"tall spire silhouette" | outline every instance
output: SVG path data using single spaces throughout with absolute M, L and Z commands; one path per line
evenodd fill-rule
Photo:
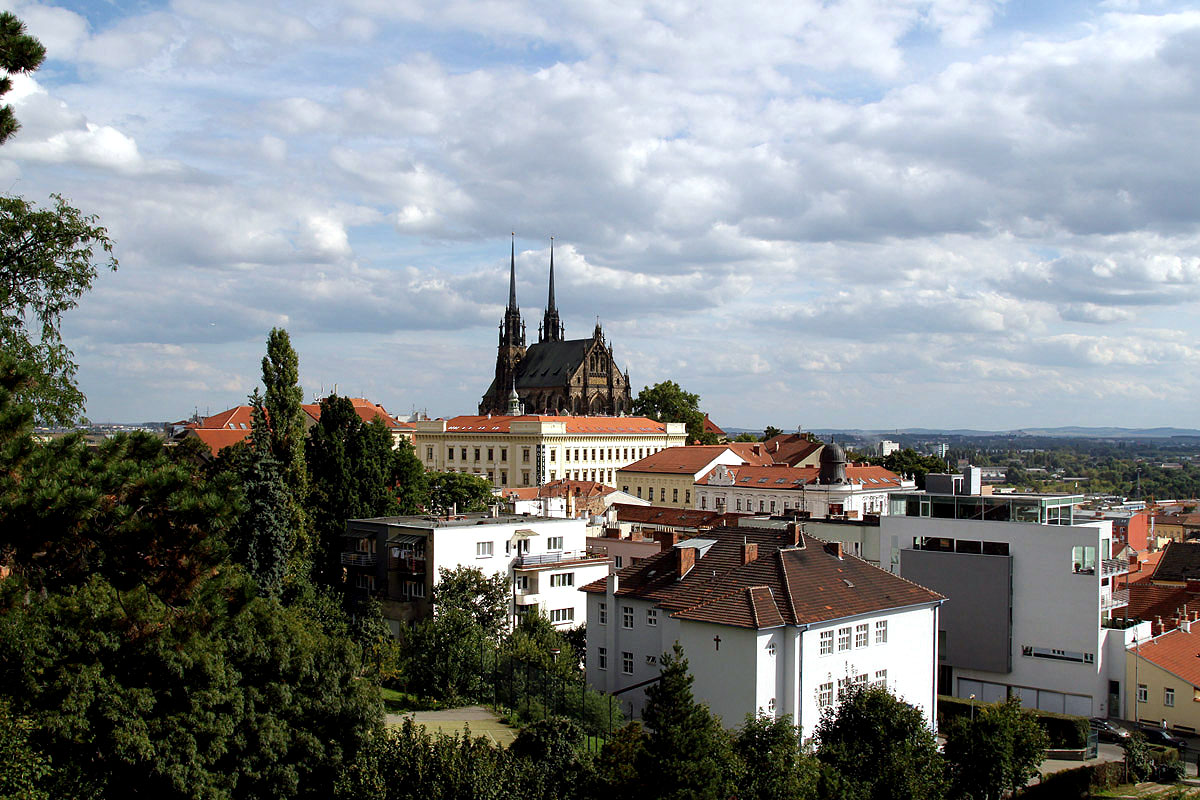
M 564 330 L 556 308 L 554 278 L 554 237 L 550 237 L 550 261 L 548 298 L 541 330 L 539 341 L 562 341 L 564 337 Z
M 515 231 L 512 235 L 510 262 L 510 287 L 508 307 L 509 310 L 517 310 L 515 274 Z

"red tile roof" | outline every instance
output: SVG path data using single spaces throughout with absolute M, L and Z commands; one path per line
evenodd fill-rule
M 565 497 L 569 495 L 579 499 L 586 499 L 605 496 L 620 490 L 599 482 L 578 480 L 560 479 L 535 487 L 524 487 L 504 489 L 503 496 L 524 500 L 542 497 Z
M 734 474 L 734 487 L 770 489 L 774 491 L 797 490 L 817 483 L 819 476 L 819 467 L 789 467 L 784 464 L 776 464 L 768 467 L 746 465 L 725 467 Z M 848 465 L 846 469 L 846 477 L 853 483 L 861 482 L 865 488 L 877 488 L 883 491 L 903 486 L 901 477 L 883 467 Z M 710 479 L 718 468 L 714 468 L 696 481 L 696 485 L 725 485 L 710 483 Z
M 1200 687 L 1200 632 L 1194 633 L 1181 629 L 1177 629 L 1139 645 L 1135 650 L 1140 657 L 1164 669 L 1196 687 Z
M 721 528 L 705 531 L 699 539 L 716 541 L 696 559 L 694 566 L 680 578 L 677 546 L 618 571 L 618 595 L 652 600 L 676 618 L 749 628 L 766 628 L 784 624 L 799 625 L 945 600 L 944 596 L 846 554 L 839 558 L 824 541 L 801 533 L 805 547 L 787 547 L 787 529 Z M 745 543 L 757 546 L 757 557 L 746 565 L 742 563 Z M 607 590 L 604 578 L 582 587 L 584 591 L 602 593 Z
M 377 418 L 381 419 L 390 430 L 399 429 L 414 429 L 416 425 L 409 423 L 401 423 L 390 414 L 380 405 L 363 398 L 345 398 L 350 400 L 356 412 L 364 422 L 369 423 Z M 301 408 L 315 421 L 320 420 L 320 403 L 313 404 L 304 404 Z
M 679 474 L 688 474 L 695 475 L 728 450 L 732 452 L 745 462 L 755 464 L 771 464 L 770 457 L 761 452 L 761 446 L 751 443 L 732 443 L 721 445 L 697 445 L 669 447 L 626 466 L 621 470 L 627 472 Z M 754 447 L 759 447 L 759 453 L 754 452 Z
M 1129 618 L 1151 621 L 1160 616 L 1166 620 L 1173 619 L 1176 611 L 1189 601 L 1189 595 L 1185 587 L 1173 586 L 1157 586 L 1147 582 L 1133 584 L 1129 588 L 1128 605 L 1120 614 Z
M 725 431 L 711 421 L 708 414 L 704 413 L 703 430 L 708 433 L 713 433 L 720 437 L 724 437 L 727 435 Z
M 532 415 L 514 416 L 492 415 L 465 415 L 446 419 L 446 431 L 509 433 L 512 421 L 525 421 L 564 422 L 567 433 L 597 433 L 602 434 L 617 433 L 636 434 L 640 433 L 657 434 L 666 434 L 666 424 L 642 417 L 566 416 Z
M 717 511 L 706 511 L 656 506 L 643 506 L 631 504 L 614 503 L 612 507 L 616 512 L 618 522 L 637 524 L 648 524 L 694 528 L 701 527 L 711 527 L 719 524 L 725 515 Z
M 191 428 L 187 435 L 194 435 L 208 446 L 213 455 L 218 454 L 220 450 L 248 439 L 251 431 L 219 429 Z
M 794 433 L 792 434 L 781 434 L 771 438 L 764 443 L 766 452 L 770 454 L 775 462 L 794 465 L 810 457 L 824 446 L 822 442 L 811 442 L 804 434 Z

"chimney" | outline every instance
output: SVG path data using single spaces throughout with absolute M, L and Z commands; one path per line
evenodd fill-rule
M 696 551 L 695 547 L 676 547 L 676 566 L 679 580 L 687 575 L 695 565 Z
M 1200 594 L 1200 579 L 1188 577 L 1186 580 L 1186 591 L 1190 594 Z
M 756 560 L 758 556 L 758 547 L 757 543 L 749 543 L 744 540 L 742 550 L 742 565 L 748 564 Z
M 787 523 L 786 532 L 787 534 L 785 546 L 798 546 L 803 544 L 802 529 L 800 523 L 794 521 Z
M 843 557 L 843 547 L 841 542 L 827 542 L 824 546 L 825 551 L 830 554 L 841 560 Z
M 751 449 L 754 455 L 757 456 L 761 455 L 761 445 L 756 443 L 757 444 L 753 444 Z

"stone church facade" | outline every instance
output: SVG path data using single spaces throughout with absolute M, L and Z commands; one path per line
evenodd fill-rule
M 516 298 L 514 242 L 510 259 L 510 287 L 508 304 L 500 324 L 495 376 L 479 406 L 479 414 L 510 414 L 518 401 L 525 414 L 618 416 L 632 412 L 632 398 L 628 373 L 623 373 L 616 364 L 611 346 L 605 339 L 601 326 L 597 324 L 590 338 L 568 340 L 555 304 L 553 250 L 551 245 L 548 300 L 536 343 L 526 346 L 526 333 Z

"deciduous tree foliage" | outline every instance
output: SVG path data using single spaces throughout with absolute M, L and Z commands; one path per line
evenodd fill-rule
M 419 514 L 427 508 L 429 503 L 429 480 L 424 468 L 412 445 L 407 442 L 402 442 L 393 452 L 391 480 L 395 490 L 399 513 L 405 515 Z
M 1033 713 L 1022 710 L 1019 699 L 1013 698 L 1005 702 L 983 705 L 977 708 L 973 718 L 964 716 L 953 719 L 946 729 L 945 754 L 951 768 L 953 796 L 975 800 L 992 800 L 1021 787 L 1036 774 L 1045 754 L 1049 739 Z
M 75 383 L 76 368 L 72 353 L 61 338 L 61 314 L 76 306 L 81 295 L 90 288 L 100 264 L 116 270 L 117 264 L 106 229 L 97 224 L 97 219 L 70 206 L 60 195 L 52 195 L 53 207 L 40 209 L 19 197 L 0 197 L 0 349 L 29 368 L 30 379 L 21 391 L 21 398 L 32 401 L 38 418 L 52 424 L 71 425 L 83 414 L 85 398 Z M 13 16 L 0 12 L 0 44 Z M 5 115 L 11 123 L 11 109 L 0 109 L 0 138 L 4 138 Z M 0 88 L 8 80 L 0 78 Z
M 816 728 L 817 754 L 820 761 L 837 771 L 846 785 L 846 790 L 871 800 L 936 800 L 945 794 L 945 767 L 934 736 L 926 725 L 921 712 L 899 700 L 883 687 L 856 688 L 849 690 L 835 709 L 827 708 Z
M 478 567 L 459 566 L 452 569 L 444 567 L 439 569 L 438 581 L 433 590 L 432 601 L 436 615 L 455 610 L 468 614 L 488 639 L 494 643 L 508 624 L 508 610 L 511 599 L 511 583 L 503 573 L 486 577 Z
M 436 514 L 448 514 L 453 510 L 459 513 L 484 510 L 495 500 L 490 483 L 484 479 L 465 473 L 434 472 L 428 476 L 430 509 Z
M 738 787 L 739 796 L 764 800 L 799 800 L 806 798 L 817 799 L 819 767 L 815 759 L 803 752 L 799 734 L 790 716 L 775 718 L 761 715 L 747 718 L 745 724 L 734 734 L 733 747 L 741 765 Z
M 648 417 L 661 422 L 683 422 L 687 427 L 689 443 L 698 441 L 704 444 L 716 444 L 716 435 L 704 431 L 704 415 L 699 409 L 700 396 L 686 391 L 673 381 L 664 381 L 649 387 L 644 387 L 634 400 L 632 409 L 634 414 Z

